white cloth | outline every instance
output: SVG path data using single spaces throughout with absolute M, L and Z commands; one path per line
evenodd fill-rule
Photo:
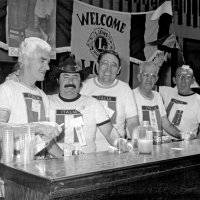
M 166 109 L 169 120 L 180 130 L 184 132 L 188 131 L 192 131 L 193 134 L 196 134 L 198 132 L 198 128 L 200 121 L 200 95 L 194 93 L 190 95 L 185 96 L 181 95 L 178 94 L 177 88 L 173 88 L 165 86 L 159 86 L 159 91 L 163 99 Z
M 134 97 L 129 86 L 126 83 L 116 79 L 114 83 L 111 86 L 107 87 L 103 86 L 98 82 L 97 78 L 91 78 L 93 79 L 88 79 L 83 85 L 83 86 L 81 90 L 81 94 L 86 94 L 84 95 L 92 96 L 99 100 L 102 104 L 110 117 L 112 123 L 118 131 L 122 137 L 125 135 L 125 120 L 129 118 L 133 117 L 137 115 L 137 110 Z
M 48 15 L 50 16 L 52 12 L 54 4 L 53 0 L 37 0 L 35 8 L 35 15 L 41 18 L 45 18 L 47 14 Z
M 149 121 L 154 130 L 161 130 L 161 118 L 166 115 L 166 111 L 161 97 L 159 93 L 155 91 L 152 91 L 154 96 L 151 100 L 144 97 L 140 92 L 138 87 L 133 90 L 133 92 L 135 97 L 136 103 L 138 110 L 139 119 L 140 123 L 143 121 Z
M 38 121 L 44 121 L 48 117 L 49 103 L 48 98 L 44 93 L 43 91 L 38 88 L 31 89 L 31 88 L 26 86 L 21 83 L 10 80 L 6 80 L 3 84 L 0 85 L 0 109 L 9 110 L 10 112 L 10 117 L 8 123 L 17 123 L 17 124 L 33 122 Z
M 58 139 L 57 138 L 58 143 L 73 143 L 78 142 L 76 134 L 77 134 L 76 129 L 77 127 L 81 127 L 86 141 L 86 145 L 81 147 L 84 153 L 88 153 L 96 151 L 96 146 L 95 142 L 96 136 L 97 126 L 109 122 L 109 118 L 102 105 L 94 98 L 83 95 L 79 98 L 74 101 L 70 101 L 64 102 L 66 101 L 61 100 L 57 94 L 51 96 L 49 96 L 50 104 L 50 120 L 56 122 L 60 124 L 64 123 L 64 127 L 65 127 L 64 131 Z
M 124 138 L 125 134 L 126 124 L 125 126 L 126 119 L 133 117 L 137 115 L 137 110 L 134 97 L 132 93 L 131 89 L 128 85 L 128 84 L 117 79 L 114 82 L 111 86 L 104 86 L 99 83 L 96 77 L 94 78 L 89 79 L 83 83 L 83 86 L 81 90 L 81 93 L 85 95 L 92 96 L 99 100 L 104 107 L 110 118 L 113 125 L 117 130 L 122 137 Z M 96 142 L 97 146 L 97 151 L 103 151 L 107 150 L 108 145 L 109 145 L 106 140 L 101 136 L 103 135 L 98 133 Z

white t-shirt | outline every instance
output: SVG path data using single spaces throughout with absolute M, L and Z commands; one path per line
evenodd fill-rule
M 79 142 L 78 135 L 80 133 L 85 138 L 86 144 L 81 147 L 84 153 L 88 153 L 96 151 L 96 143 L 95 145 L 97 127 L 104 124 L 110 122 L 109 118 L 102 105 L 94 98 L 83 95 L 81 95 L 73 101 L 65 101 L 61 100 L 57 94 L 49 96 L 50 104 L 50 121 L 56 122 L 60 124 L 64 123 L 64 130 L 57 139 L 58 143 L 61 143 L 60 147 L 62 143 L 70 143 L 68 144 Z M 77 131 L 81 131 L 79 132 L 77 134 Z
M 149 121 L 154 130 L 160 130 L 162 129 L 161 122 L 161 118 L 166 115 L 166 111 L 161 97 L 159 93 L 155 91 L 152 91 L 154 96 L 151 100 L 146 98 L 142 95 L 137 86 L 133 91 L 135 97 L 138 110 L 140 124 L 143 121 Z
M 38 88 L 31 88 L 26 86 L 21 83 L 10 80 L 6 80 L 3 84 L 0 85 L 0 109 L 9 110 L 10 112 L 10 117 L 8 123 L 15 123 L 19 124 L 46 120 L 48 116 L 49 104 L 48 98 L 44 93 L 43 91 Z
M 94 78 L 88 79 L 87 81 L 83 83 L 83 86 L 81 90 L 81 94 L 92 96 L 99 100 L 104 107 L 110 118 L 112 123 L 123 138 L 125 134 L 125 123 L 126 119 L 133 117 L 137 115 L 137 108 L 135 102 L 135 100 L 130 87 L 126 83 L 121 81 L 117 79 L 114 82 L 111 86 L 104 86 L 99 83 L 96 77 Z
M 186 96 L 178 94 L 177 88 L 173 88 L 165 86 L 159 86 L 159 91 L 163 99 L 165 107 L 166 107 L 167 115 L 170 121 L 173 124 L 180 130 L 184 132 L 188 131 L 192 131 L 195 135 L 197 133 L 199 124 L 200 122 L 200 95 L 194 93 L 190 95 L 186 95 Z

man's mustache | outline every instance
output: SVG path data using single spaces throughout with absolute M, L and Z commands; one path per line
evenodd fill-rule
M 64 85 L 64 88 L 71 87 L 75 89 L 76 89 L 76 85 L 72 84 L 68 84 Z

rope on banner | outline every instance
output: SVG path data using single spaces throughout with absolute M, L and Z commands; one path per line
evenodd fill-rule
M 56 53 L 71 52 L 71 46 L 66 46 L 68 47 L 62 47 L 56 48 Z M 132 62 L 138 64 L 142 63 L 143 61 L 140 60 L 136 58 L 130 57 L 130 62 Z M 8 44 L 6 44 L 0 41 L 0 48 L 5 49 L 3 50 L 8 50 Z
M 58 47 L 60 48 L 56 48 L 56 53 L 70 52 L 71 52 L 71 47 Z

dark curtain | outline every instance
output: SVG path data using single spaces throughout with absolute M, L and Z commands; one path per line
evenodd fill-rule
M 6 16 L 7 12 L 6 10 L 7 4 L 7 0 L 0 0 L 0 41 L 4 42 L 5 44 L 6 40 Z
M 71 30 L 72 18 L 73 4 L 73 0 L 57 0 L 57 5 L 56 22 L 56 47 L 69 46 L 70 46 L 71 36 Z

